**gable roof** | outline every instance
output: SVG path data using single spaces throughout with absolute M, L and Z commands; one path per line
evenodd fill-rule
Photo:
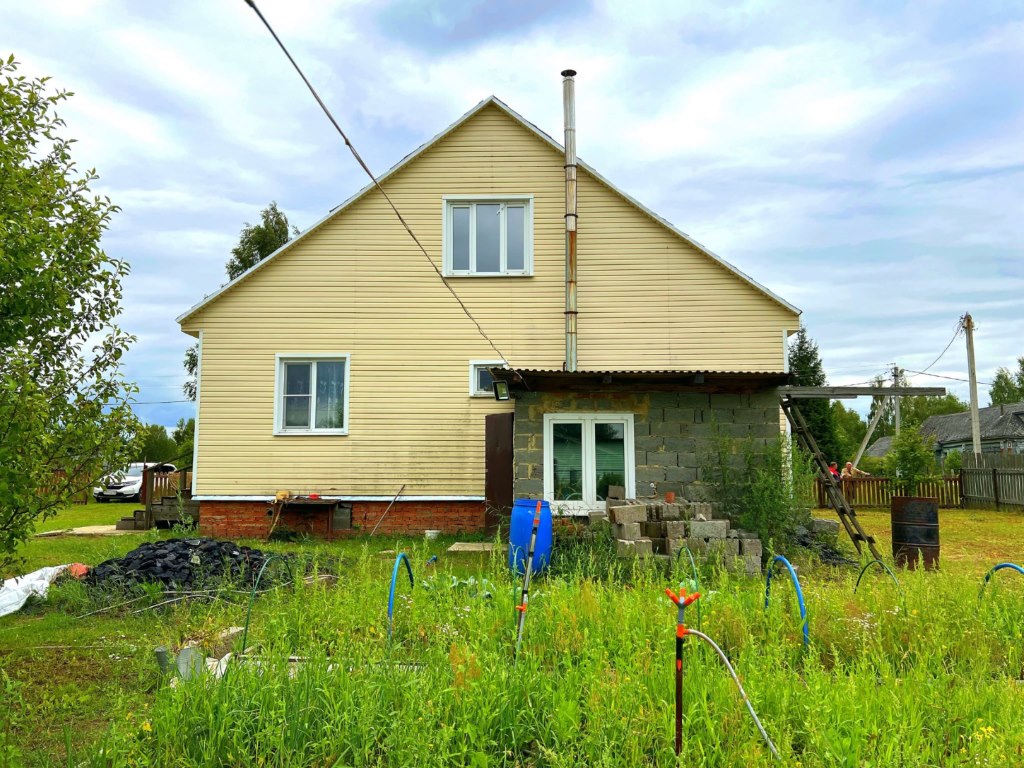
M 979 419 L 981 439 L 1024 439 L 1024 402 L 993 406 L 979 409 Z M 928 417 L 922 424 L 921 431 L 934 436 L 938 445 L 953 442 L 965 442 L 971 440 L 971 418 L 969 412 L 941 415 Z
M 677 228 L 668 221 L 614 185 L 583 161 L 577 158 L 578 166 L 604 185 L 742 281 L 796 315 L 802 314 L 800 310 Z M 381 183 L 408 165 L 488 106 L 494 106 L 538 138 L 562 154 L 565 148 L 549 135 L 523 117 L 499 99 L 492 95 L 475 106 L 441 132 L 420 146 L 378 177 L 377 181 Z M 280 248 L 191 307 L 175 320 L 180 324 L 230 290 L 317 230 L 335 216 L 352 205 L 375 188 L 375 184 L 371 182 L 345 201 L 332 209 L 323 217 Z
M 893 435 L 881 437 L 874 441 L 865 451 L 863 455 L 868 457 L 877 458 L 882 458 L 892 449 Z

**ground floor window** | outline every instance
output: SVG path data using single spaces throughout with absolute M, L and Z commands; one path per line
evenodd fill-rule
M 278 355 L 277 390 L 275 412 L 275 434 L 347 434 L 348 355 L 314 355 L 300 356 Z
M 627 498 L 635 497 L 635 476 L 632 414 L 600 414 L 547 414 L 544 418 L 544 495 L 547 500 L 571 511 L 581 511 L 602 507 L 610 486 L 625 486 Z

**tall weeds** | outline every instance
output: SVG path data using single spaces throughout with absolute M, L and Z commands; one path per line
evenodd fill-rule
M 774 765 L 723 668 L 703 647 L 688 642 L 685 660 L 685 740 L 679 764 L 672 751 L 673 668 L 675 609 L 664 597 L 665 578 L 660 567 L 636 565 L 626 586 L 616 572 L 582 554 L 564 561 L 557 574 L 535 580 L 522 655 L 512 664 L 517 583 L 497 553 L 471 581 L 444 567 L 426 576 L 424 551 L 411 552 L 419 584 L 397 600 L 393 642 L 386 641 L 387 575 L 379 557 L 365 549 L 334 589 L 304 585 L 268 592 L 257 601 L 250 638 L 255 656 L 220 680 L 202 678 L 160 689 L 150 710 L 113 726 L 87 757 L 87 765 L 444 766 L 765 766 Z M 1019 618 L 1024 585 L 1005 580 L 978 605 L 975 583 L 947 573 L 902 573 L 906 610 L 890 580 L 870 577 L 853 593 L 854 572 L 822 570 L 802 576 L 810 614 L 812 646 L 803 651 L 796 605 L 783 588 L 765 612 L 762 581 L 719 572 L 706 578 L 702 625 L 733 659 L 751 699 L 788 765 L 852 768 L 862 766 L 1012 765 L 1024 762 L 1024 638 Z M 303 663 L 288 665 L 288 656 L 302 656 Z

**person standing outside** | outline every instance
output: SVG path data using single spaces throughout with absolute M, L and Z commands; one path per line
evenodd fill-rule
M 865 477 L 869 477 L 871 473 L 868 473 L 855 467 L 852 462 L 847 461 L 842 471 L 841 476 L 844 494 L 852 504 L 856 499 L 856 492 L 857 486 L 854 480 Z
M 854 479 L 862 477 L 867 477 L 871 476 L 870 473 L 866 472 L 855 467 L 852 462 L 847 462 L 845 465 L 841 475 L 843 479 Z

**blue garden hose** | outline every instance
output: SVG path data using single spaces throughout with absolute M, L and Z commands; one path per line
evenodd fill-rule
M 396 585 L 400 569 L 400 564 L 404 561 L 410 582 L 410 587 L 414 587 L 414 580 L 409 559 L 403 551 L 397 555 L 394 565 L 389 594 L 388 605 L 388 639 L 391 640 L 393 627 L 393 611 Z
M 805 648 L 809 646 L 809 626 L 804 598 L 797 574 L 788 560 L 783 555 L 775 555 L 767 570 L 764 609 L 768 610 L 772 576 L 775 564 L 780 562 L 785 566 L 788 571 L 795 589 L 798 601 L 802 623 L 803 641 Z
M 1024 575 L 1024 568 L 1014 563 L 1005 562 L 998 564 L 988 571 L 984 578 L 983 584 L 979 594 L 979 601 L 981 600 L 984 594 L 984 590 L 992 576 L 999 570 L 1008 569 L 1013 570 L 1023 575 Z
M 679 549 L 676 554 L 676 561 L 684 550 L 688 554 L 693 576 L 692 592 L 700 592 L 699 573 L 692 553 L 688 546 L 684 544 Z M 698 629 L 702 629 L 702 620 L 701 605 L 699 601 L 697 603 L 697 621 Z
M 901 585 L 893 571 L 882 561 L 877 559 L 874 559 L 866 564 L 862 569 L 855 584 L 854 590 L 855 594 L 866 571 L 873 565 L 878 565 L 887 573 L 895 584 L 901 595 L 903 594 Z

